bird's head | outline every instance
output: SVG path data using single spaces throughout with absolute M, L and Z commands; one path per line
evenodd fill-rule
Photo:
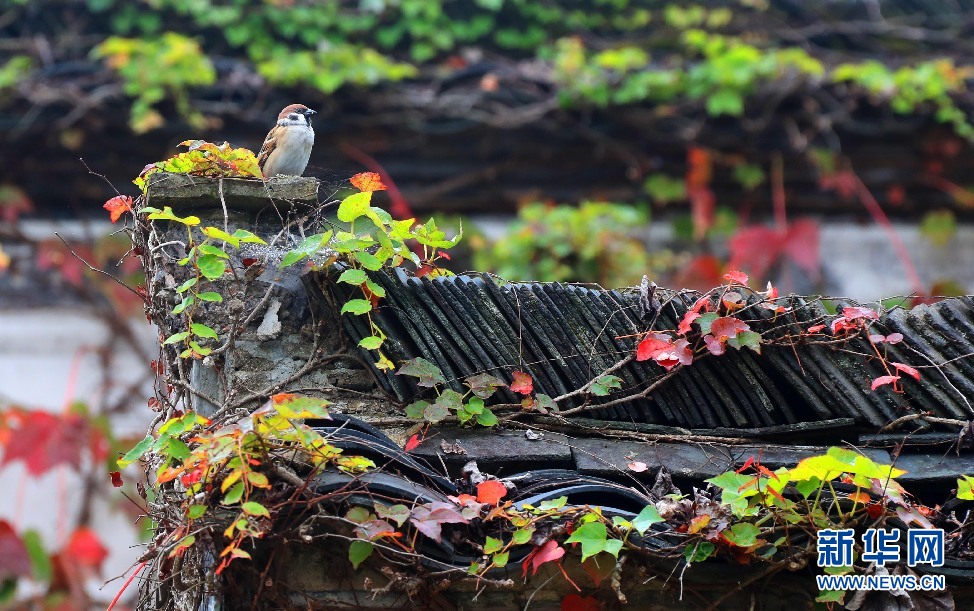
M 291 104 L 283 109 L 279 114 L 277 124 L 283 126 L 294 125 L 311 126 L 311 116 L 317 112 L 302 104 Z

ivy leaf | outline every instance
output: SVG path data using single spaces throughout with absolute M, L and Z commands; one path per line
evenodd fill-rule
M 340 204 L 337 213 L 338 220 L 349 223 L 366 214 L 371 206 L 371 191 L 362 191 L 364 192 L 355 193 L 345 198 Z
M 231 235 L 220 229 L 210 226 L 202 228 L 202 232 L 208 237 L 222 241 L 231 245 L 238 249 L 241 242 L 239 238 Z
M 406 375 L 420 378 L 416 385 L 422 387 L 432 387 L 446 382 L 441 370 L 436 365 L 421 357 L 416 357 L 405 362 L 396 373 L 396 375 Z
M 251 501 L 249 502 L 243 503 L 241 507 L 244 512 L 252 516 L 270 517 L 270 514 L 266 507 L 259 503 Z
M 476 396 L 482 399 L 486 399 L 494 394 L 496 388 L 506 386 L 506 384 L 498 377 L 485 373 L 482 373 L 465 378 L 465 383 L 472 391 Z
M 658 513 L 657 508 L 651 504 L 643 508 L 639 514 L 632 521 L 632 526 L 640 535 L 644 534 L 647 529 L 654 524 L 665 521 Z
M 442 404 L 437 403 L 426 406 L 423 412 L 423 419 L 431 423 L 437 423 L 449 416 L 449 412 Z
M 608 545 L 609 541 L 606 526 L 601 522 L 589 522 L 578 527 L 566 541 L 568 543 L 580 543 L 582 548 L 582 561 L 601 552 L 606 551 L 617 554 L 621 546 L 621 541 L 616 540 L 619 547 L 612 545 Z M 609 548 L 615 548 L 614 552 Z
M 532 571 L 532 575 L 536 575 L 541 565 L 552 561 L 556 561 L 563 557 L 565 553 L 565 549 L 558 544 L 554 539 L 549 539 L 542 545 L 535 548 L 522 562 L 522 573 L 526 578 L 529 567 Z
M 497 506 L 502 498 L 507 495 L 507 489 L 505 485 L 498 480 L 487 480 L 477 485 L 477 502 Z
M 143 439 L 131 449 L 123 456 L 117 460 L 118 466 L 123 469 L 141 458 L 144 453 L 152 446 L 155 440 L 151 435 L 146 435 Z
M 753 331 L 742 331 L 736 337 L 728 338 L 728 344 L 736 349 L 740 349 L 746 347 L 759 354 L 761 353 L 762 336 L 758 333 Z
M 338 279 L 337 282 L 341 283 L 343 282 L 356 286 L 360 285 L 367 281 L 367 276 L 364 271 L 357 269 L 348 269 L 343 272 Z
M 225 505 L 232 505 L 238 503 L 242 498 L 244 490 L 244 486 L 242 482 L 238 482 L 225 494 L 222 503 Z
M 218 339 L 218 335 L 216 331 L 207 325 L 200 323 L 192 323 L 190 327 L 193 334 L 199 337 L 205 338 Z
M 362 192 L 370 192 L 383 190 L 387 190 L 387 186 L 383 182 L 380 175 L 374 172 L 364 172 L 355 175 L 350 178 L 350 183 Z
M 211 254 L 201 255 L 197 260 L 196 264 L 200 272 L 209 280 L 218 280 L 226 271 L 226 264 L 224 260 Z
M 124 196 L 120 195 L 107 200 L 103 206 L 110 214 L 111 223 L 115 223 L 124 213 L 133 211 L 132 205 L 134 199 L 130 196 Z
M 370 301 L 365 299 L 352 299 L 345 303 L 341 309 L 341 313 L 343 314 L 347 312 L 358 315 L 364 314 L 372 310 L 372 305 Z
M 729 530 L 723 530 L 724 537 L 732 543 L 740 547 L 750 547 L 756 544 L 760 531 L 758 527 L 753 524 L 745 522 L 734 523 Z
M 618 377 L 613 375 L 604 375 L 595 380 L 590 387 L 591 393 L 596 396 L 605 396 L 611 393 L 611 390 L 620 389 L 622 380 Z
M 695 562 L 702 562 L 712 555 L 715 550 L 715 545 L 707 541 L 700 541 L 695 544 L 687 544 L 684 554 L 687 564 L 691 564 Z
M 372 553 L 374 549 L 374 545 L 367 541 L 359 540 L 355 540 L 350 543 L 348 555 L 349 559 L 352 564 L 354 569 L 357 569 Z
M 358 344 L 359 347 L 369 350 L 376 350 L 380 348 L 383 343 L 383 339 L 377 336 L 369 336 L 362 339 Z
M 405 413 L 408 418 L 419 420 L 424 419 L 424 415 L 426 408 L 431 404 L 427 401 L 423 400 L 418 400 L 406 406 Z
M 212 255 L 218 257 L 218 258 L 229 259 L 229 255 L 221 249 L 214 246 L 210 244 L 202 244 L 197 247 L 203 253 Z
M 366 270 L 376 271 L 382 268 L 382 261 L 375 256 L 365 251 L 357 251 L 352 254 Z
M 318 252 L 322 247 L 332 237 L 332 231 L 330 230 L 324 233 L 311 235 L 307 237 L 294 249 L 288 252 L 282 260 L 280 265 L 281 269 L 287 267 L 301 260 Z
M 514 371 L 512 375 L 513 380 L 510 386 L 511 390 L 522 395 L 530 395 L 533 391 L 533 381 L 530 375 L 521 371 Z
M 381 503 L 375 502 L 374 507 L 377 515 L 384 519 L 395 521 L 399 527 L 409 518 L 410 512 L 409 508 L 402 504 L 397 504 L 390 506 L 386 506 Z
M 484 411 L 476 415 L 476 419 L 478 423 L 482 426 L 487 427 L 495 426 L 498 422 L 496 415 L 491 411 L 485 408 Z
M 202 301 L 213 302 L 219 303 L 223 301 L 223 298 L 221 294 L 213 291 L 209 291 L 207 292 L 202 292 L 197 294 L 196 298 Z
M 254 243 L 266 245 L 266 241 L 249 231 L 242 229 L 236 229 L 232 235 L 232 237 L 237 238 L 242 243 Z

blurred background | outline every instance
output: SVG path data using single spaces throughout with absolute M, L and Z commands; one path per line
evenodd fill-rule
M 124 234 L 114 234 L 102 204 L 117 193 L 136 195 L 132 181 L 145 165 L 175 153 L 179 142 L 199 138 L 257 149 L 282 106 L 297 101 L 315 109 L 316 144 L 307 173 L 337 187 L 356 171 L 378 171 L 391 188 L 380 197 L 396 217 L 436 217 L 439 224 L 463 225 L 465 235 L 451 268 L 494 271 L 512 280 L 566 280 L 616 287 L 637 283 L 644 274 L 663 286 L 709 289 L 731 268 L 747 271 L 756 289 L 772 280 L 780 290 L 846 296 L 866 301 L 907 294 L 910 302 L 969 292 L 974 284 L 974 126 L 974 3 L 969 0 L 730 0 L 705 2 L 590 0 L 0 0 L 0 423 L 0 606 L 69 609 L 105 607 L 122 587 L 120 576 L 137 561 L 144 531 L 134 473 L 114 489 L 108 474 L 117 452 L 141 438 L 150 419 L 156 333 L 143 320 L 138 294 L 139 268 Z

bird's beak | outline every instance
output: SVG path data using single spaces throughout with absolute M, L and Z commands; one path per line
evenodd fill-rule
M 308 109 L 304 111 L 304 113 L 307 117 L 308 116 L 315 114 L 317 114 L 317 111 L 310 109 Z

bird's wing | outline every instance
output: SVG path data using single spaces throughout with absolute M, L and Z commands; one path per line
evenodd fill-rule
M 262 171 L 271 154 L 277 147 L 280 135 L 279 131 L 276 127 L 269 132 L 264 141 L 258 155 L 258 164 Z

